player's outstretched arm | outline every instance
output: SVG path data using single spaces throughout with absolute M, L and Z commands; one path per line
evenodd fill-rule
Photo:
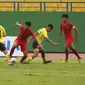
M 16 22 L 16 26 L 19 26 L 22 25 L 18 22 Z
M 58 41 L 59 43 L 61 40 L 62 30 L 62 26 L 60 24 L 60 31 Z
M 50 43 L 55 46 L 57 46 L 58 43 L 53 42 L 53 41 L 46 37 L 44 38 Z
M 78 31 L 76 27 L 73 28 L 76 34 L 76 35 L 75 39 L 77 43 L 78 41 Z
M 3 37 L 7 37 L 5 36 L 7 35 L 5 30 L 4 27 L 0 27 L 3 29 Z

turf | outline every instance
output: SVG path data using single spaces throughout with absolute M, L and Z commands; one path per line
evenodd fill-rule
M 29 64 L 19 64 L 18 60 L 15 66 L 8 66 L 4 60 L 2 59 L 0 59 L 0 85 L 85 85 L 85 62 L 83 59 L 82 62 L 83 63 L 79 64 L 77 62 L 77 60 L 73 59 L 69 60 L 69 63 L 65 64 L 63 64 L 61 59 L 57 58 L 58 59 L 53 59 L 53 62 L 49 64 L 43 64 L 41 59 L 38 58 L 34 60 Z

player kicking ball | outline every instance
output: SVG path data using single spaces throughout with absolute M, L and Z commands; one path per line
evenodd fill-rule
M 10 53 L 10 57 L 12 57 L 13 54 L 16 47 L 20 46 L 21 48 L 22 53 L 23 51 L 23 56 L 20 61 L 20 63 L 24 63 L 23 62 L 26 58 L 28 54 L 27 40 L 29 36 L 32 36 L 35 40 L 39 45 L 42 50 L 42 45 L 41 47 L 40 43 L 38 43 L 38 40 L 37 40 L 35 35 L 31 28 L 31 22 L 25 22 L 25 26 L 24 26 L 21 24 L 17 22 L 16 23 L 16 27 L 17 25 L 20 29 L 20 33 L 16 39 L 15 40 L 11 49 Z
M 55 46 L 58 44 L 54 42 L 48 38 L 48 32 L 49 32 L 53 29 L 53 25 L 51 24 L 49 24 L 47 28 L 42 28 L 37 31 L 35 35 L 36 35 L 36 37 L 40 44 L 42 44 L 42 43 L 44 39 L 50 43 Z M 34 39 L 33 46 L 33 50 L 34 54 L 33 55 L 28 57 L 25 61 L 25 63 L 28 63 L 33 59 L 38 56 L 38 55 L 40 51 L 43 61 L 43 63 L 47 64 L 48 63 L 52 62 L 52 60 L 46 60 L 46 58 L 45 51 L 39 47 L 39 45 Z M 30 42 L 32 39 L 33 38 L 30 38 Z
M 78 41 L 78 34 L 77 29 L 72 23 L 68 21 L 68 14 L 63 14 L 62 17 L 63 22 L 60 24 L 60 29 L 59 42 L 61 39 L 62 30 L 64 32 L 65 40 L 66 41 L 65 46 L 65 52 L 66 56 L 65 63 L 69 62 L 68 61 L 69 50 L 67 49 L 71 49 L 76 56 L 77 56 L 79 64 L 81 59 L 81 58 L 78 53 L 75 47 L 74 48 L 72 41 L 73 43 L 73 39 L 72 30 L 74 30 L 76 34 L 76 38 L 75 39 L 77 43 Z
M 8 51 L 7 51 L 5 46 L 3 37 L 7 36 L 6 35 L 6 32 L 3 26 L 0 25 L 0 51 L 1 51 L 5 54 L 8 64 L 10 63 L 10 56 L 8 55 Z

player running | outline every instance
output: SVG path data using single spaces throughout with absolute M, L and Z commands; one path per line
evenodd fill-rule
M 24 27 L 21 23 L 20 25 L 17 21 L 16 25 L 20 28 L 20 33 L 14 42 L 10 52 L 10 54 L 11 58 L 13 54 L 16 47 L 20 46 L 21 48 L 22 53 L 23 51 L 23 56 L 21 60 L 20 59 L 21 64 L 26 58 L 28 53 L 27 41 L 27 38 L 30 36 L 32 36 L 39 45 L 42 50 L 42 47 L 38 42 L 35 35 L 31 29 L 31 22 L 25 22 L 25 26 Z
M 7 36 L 6 35 L 6 32 L 3 26 L 0 25 L 0 51 L 2 51 L 5 55 L 8 62 L 9 64 L 10 60 L 10 56 L 8 55 L 8 51 L 7 51 L 5 46 L 3 37 Z
M 41 45 L 44 39 L 48 41 L 50 43 L 55 46 L 58 44 L 54 42 L 48 38 L 48 32 L 49 32 L 53 29 L 53 25 L 51 24 L 49 24 L 47 28 L 42 28 L 37 31 L 35 35 L 36 35 L 36 37 Z M 33 45 L 33 50 L 34 54 L 33 55 L 28 57 L 25 61 L 25 63 L 28 63 L 33 59 L 38 56 L 38 55 L 40 51 L 43 61 L 43 63 L 46 63 L 44 64 L 52 62 L 52 60 L 46 60 L 45 57 L 46 57 L 45 52 L 44 50 L 40 48 L 39 44 L 34 40 Z M 32 40 L 32 38 L 29 39 Z
M 69 47 L 77 57 L 79 62 L 80 62 L 81 57 L 79 55 L 77 51 L 73 45 L 72 41 L 73 43 L 73 39 L 72 30 L 74 30 L 76 34 L 76 38 L 75 39 L 77 43 L 78 39 L 78 34 L 77 29 L 72 23 L 68 21 L 68 14 L 63 14 L 62 17 L 63 22 L 60 24 L 60 29 L 59 42 L 61 39 L 62 30 L 64 32 L 65 40 L 66 40 L 65 47 L 65 52 L 66 56 L 65 63 L 69 62 L 68 61 L 69 49 L 68 51 Z

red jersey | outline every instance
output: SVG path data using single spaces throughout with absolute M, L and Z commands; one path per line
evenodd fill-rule
M 73 39 L 72 33 L 72 29 L 74 25 L 70 22 L 64 23 L 63 21 L 60 26 L 61 30 L 65 31 L 64 32 L 64 35 L 66 40 L 69 38 Z
M 27 42 L 27 38 L 30 36 L 33 36 L 31 37 L 35 38 L 34 32 L 30 29 L 26 30 L 25 27 L 26 26 L 21 25 L 19 26 L 20 30 L 20 33 L 17 38 L 20 42 L 25 43 Z

